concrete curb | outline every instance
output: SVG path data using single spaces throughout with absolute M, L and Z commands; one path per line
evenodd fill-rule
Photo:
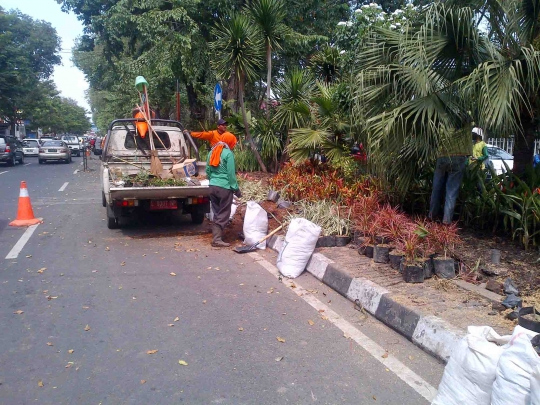
M 339 264 L 319 253 L 314 253 L 306 266 L 306 270 L 334 290 L 363 308 L 376 318 L 409 339 L 415 344 L 432 355 L 446 363 L 450 357 L 454 344 L 467 334 L 440 318 L 433 316 L 425 316 L 394 300 L 390 292 L 377 284 L 364 278 L 353 278 L 340 268 Z M 273 236 L 267 243 L 268 247 L 279 253 L 284 243 L 284 236 Z

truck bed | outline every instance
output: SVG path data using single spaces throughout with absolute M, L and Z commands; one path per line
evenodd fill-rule
M 210 191 L 208 186 L 183 186 L 179 187 L 110 187 L 110 195 L 112 200 L 131 199 L 143 200 L 146 199 L 173 199 L 191 197 L 205 197 L 209 196 Z

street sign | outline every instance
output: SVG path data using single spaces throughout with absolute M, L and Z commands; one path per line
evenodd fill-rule
M 216 83 L 216 85 L 214 91 L 214 106 L 217 112 L 220 112 L 222 107 L 222 91 L 221 87 L 219 83 Z

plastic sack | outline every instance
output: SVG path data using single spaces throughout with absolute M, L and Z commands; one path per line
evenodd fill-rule
M 267 212 L 257 203 L 253 201 L 247 202 L 247 207 L 244 220 L 243 228 L 244 238 L 245 236 L 244 244 L 249 245 L 253 245 L 265 237 L 268 231 L 268 219 Z M 258 249 L 266 249 L 266 241 L 265 241 L 257 246 Z
M 540 358 L 534 349 L 530 341 L 535 333 L 520 327 L 516 328 L 508 348 L 504 351 L 499 360 L 496 372 L 496 379 L 493 385 L 492 399 L 491 405 L 531 405 L 531 377 L 535 368 L 540 365 Z
M 533 371 L 530 378 L 531 396 L 530 401 L 530 405 L 540 405 L 540 365 L 538 365 L 533 368 Z
M 496 375 L 497 364 L 505 346 L 510 340 L 512 336 L 500 336 L 491 327 L 485 326 L 480 327 L 474 326 L 469 326 L 467 335 L 458 342 L 453 349 L 451 356 L 445 368 L 444 373 L 435 398 L 431 405 L 489 405 L 491 402 L 492 388 Z
M 303 272 L 314 250 L 321 231 L 319 226 L 303 218 L 295 218 L 290 222 L 286 236 L 282 247 L 277 259 L 277 266 L 280 272 L 285 276 L 291 278 L 296 278 Z

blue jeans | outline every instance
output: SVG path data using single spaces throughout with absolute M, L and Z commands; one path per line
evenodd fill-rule
M 443 197 L 445 194 L 444 207 L 443 223 L 448 224 L 452 222 L 456 202 L 462 181 L 468 157 L 464 156 L 446 156 L 437 159 L 433 182 L 433 187 L 430 204 L 429 219 L 435 219 L 439 214 Z

